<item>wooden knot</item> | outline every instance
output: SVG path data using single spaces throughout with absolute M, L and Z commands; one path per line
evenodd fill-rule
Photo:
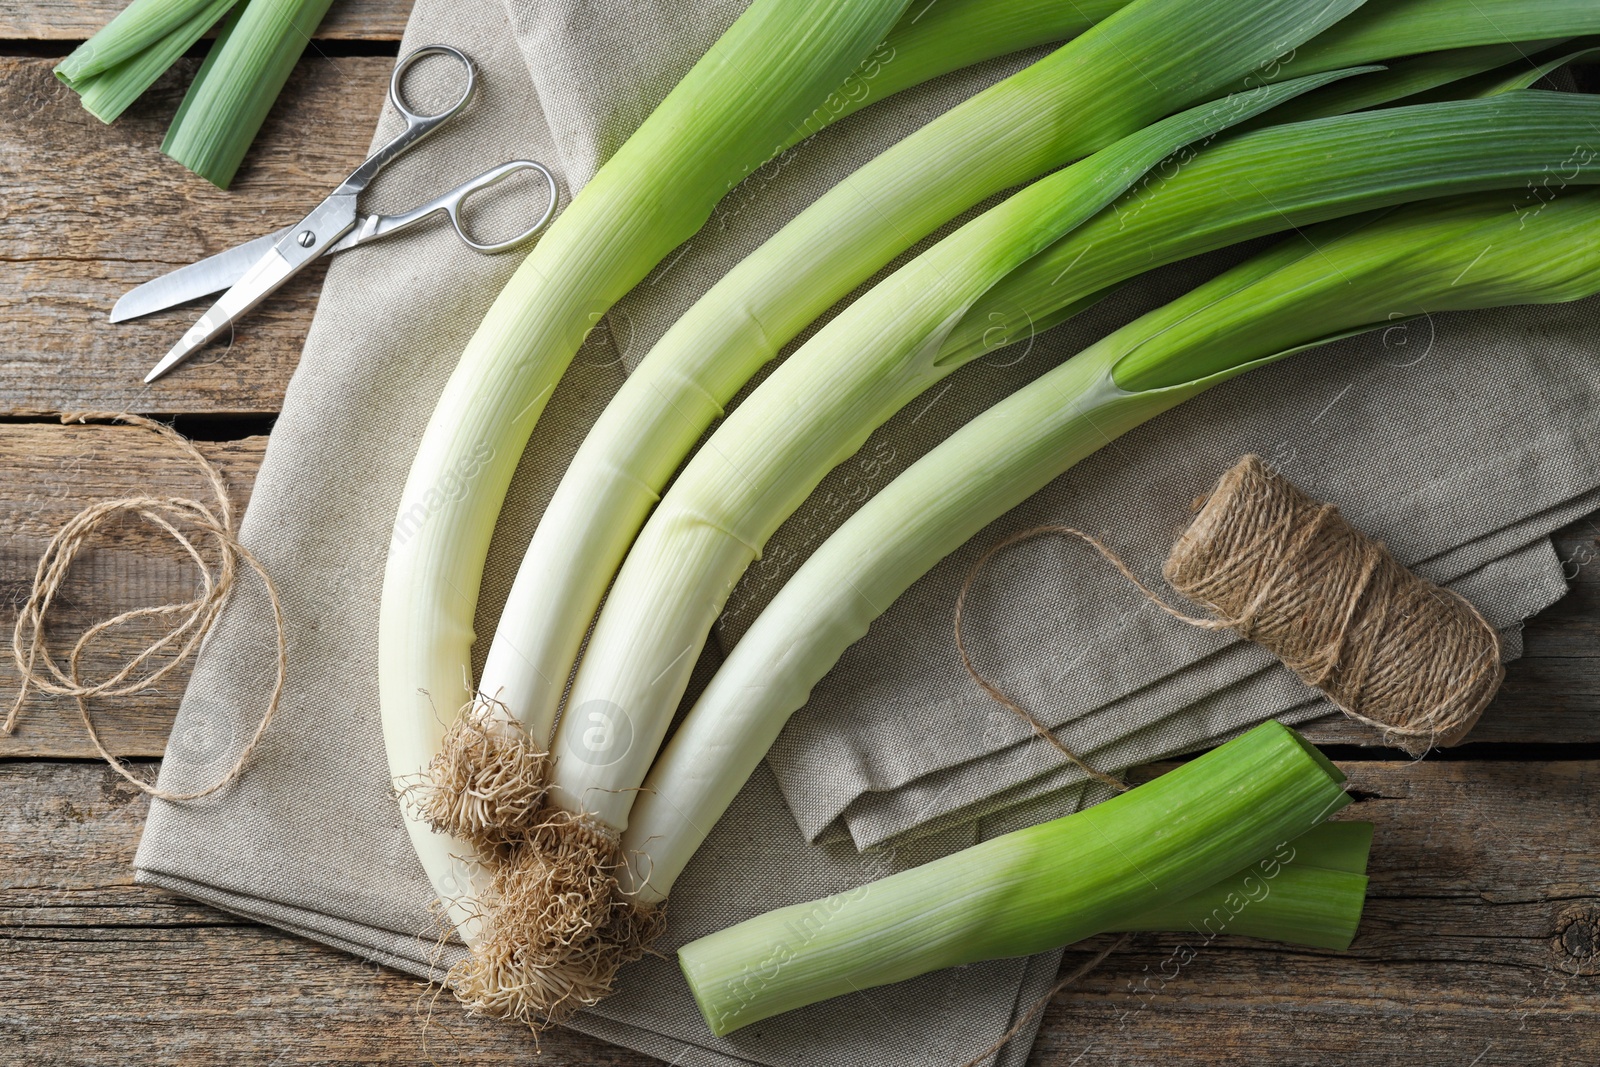
M 1252 454 L 1228 471 L 1171 552 L 1162 572 L 1176 590 L 1216 614 L 1220 622 L 1271 651 L 1305 681 L 1354 718 L 1380 729 L 1389 741 L 1416 755 L 1432 746 L 1456 744 L 1467 734 L 1497 691 L 1504 675 L 1499 634 L 1466 599 L 1409 572 L 1381 545 L 1350 525 L 1333 506 L 1314 501 Z

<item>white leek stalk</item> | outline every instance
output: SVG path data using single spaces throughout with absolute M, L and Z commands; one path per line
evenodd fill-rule
M 755 0 L 555 221 L 496 300 L 451 376 L 424 432 L 401 498 L 385 576 L 379 636 L 380 703 L 389 762 L 397 779 L 415 781 L 438 751 L 446 725 L 471 696 L 469 669 L 474 609 L 494 522 L 530 431 L 587 329 L 658 261 L 700 227 L 731 183 L 774 151 L 883 38 L 900 14 L 906 0 Z M 408 809 L 406 827 L 449 916 L 471 943 L 479 938 L 479 896 L 490 880 L 468 843 L 433 831 Z

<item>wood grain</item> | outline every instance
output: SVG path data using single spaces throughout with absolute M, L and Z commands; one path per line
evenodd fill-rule
M 125 427 L 73 427 L 0 423 L 0 454 L 12 458 L 0 468 L 0 514 L 9 517 L 0 546 L 0 633 L 9 637 L 17 606 L 25 596 L 38 557 L 58 525 L 89 503 L 139 490 L 159 495 L 192 495 L 205 489 L 192 465 L 148 432 Z M 1561 556 L 1578 562 L 1570 595 L 1531 622 L 1526 633 L 1527 656 L 1511 665 L 1504 689 L 1471 736 L 1471 744 L 1597 742 L 1600 736 L 1600 559 L 1595 558 L 1594 525 L 1586 518 L 1558 535 Z M 130 528 L 103 549 L 86 556 L 59 620 L 61 634 L 73 634 L 97 620 L 138 605 L 168 602 L 192 595 L 194 576 L 175 544 Z M 95 706 L 113 750 L 130 757 L 162 755 L 186 671 L 158 690 Z M 39 696 L 15 736 L 0 735 L 0 756 L 92 757 L 71 702 Z M 203 446 L 203 451 L 223 466 L 241 511 L 265 447 L 265 437 Z M 1306 732 L 1321 744 L 1378 744 L 1374 734 L 1341 715 L 1311 725 Z M 103 669 L 127 655 L 136 642 L 112 637 L 89 665 Z M 0 667 L 0 699 L 10 701 L 17 683 L 9 657 Z
M 28 415 L 89 408 L 169 413 L 275 413 L 303 345 L 324 269 L 318 265 L 290 283 L 242 323 L 227 354 L 221 344 L 191 360 L 182 371 L 146 387 L 142 375 L 193 321 L 199 310 L 191 305 L 114 326 L 105 320 L 110 307 L 128 288 L 296 219 L 364 156 L 394 60 L 382 56 L 301 60 L 231 190 L 223 193 L 160 154 L 157 147 L 196 65 L 187 60 L 165 77 L 115 125 L 102 125 L 79 107 L 73 94 L 50 75 L 51 59 L 0 58 L 0 220 L 0 309 L 0 415 Z
M 1348 953 L 1302 951 L 1230 937 L 1142 936 L 1050 1007 L 1032 1064 L 1284 1065 L 1319 1063 L 1353 1065 L 1594 1064 L 1600 1052 L 1600 856 L 1571 837 L 1600 817 L 1600 762 L 1548 763 L 1343 762 L 1359 799 L 1344 815 L 1376 823 L 1370 895 L 1360 934 Z M 344 1063 L 418 1062 L 423 1056 L 421 990 L 411 979 L 131 882 L 131 863 L 146 804 L 131 788 L 92 763 L 0 763 L 0 888 L 0 993 L 8 1007 L 0 1023 L 38 1063 L 125 1064 L 130 1034 L 155 1045 L 154 1062 L 201 1065 L 227 1062 Z M 526 1062 L 527 1036 L 499 1025 L 466 1023 L 441 1001 L 427 1049 L 442 1065 Z M 543 1062 L 641 1065 L 655 1062 L 564 1032 L 546 1039 Z M 960 1062 L 952 1050 L 929 1050 L 937 1067 Z M 95 1026 L 72 1025 L 90 1013 Z
M 0 763 L 0 790 L 7 799 L 0 824 L 0 941 L 0 1048 L 5 1062 L 82 1067 L 118 1067 L 135 1062 L 159 1065 L 436 1063 L 443 1065 L 527 1065 L 536 1055 L 530 1035 L 511 1026 L 466 1020 L 447 999 L 431 1010 L 427 988 L 413 978 L 134 883 L 132 863 L 148 802 L 108 770 L 83 763 Z M 640 1067 L 658 1062 L 565 1030 L 545 1036 L 539 1064 Z
M 0 514 L 6 517 L 0 542 L 0 630 L 9 651 L 17 607 L 26 599 L 39 555 L 62 523 L 91 502 L 136 494 L 209 498 L 206 483 L 190 461 L 153 433 L 129 427 L 0 424 Z M 197 589 L 197 575 L 176 544 L 131 521 L 113 528 L 106 542 L 84 553 L 64 591 L 52 648 L 65 652 L 78 634 L 94 622 L 131 608 L 189 599 Z M 188 674 L 186 667 L 161 686 L 129 698 L 95 701 L 93 708 L 102 736 L 112 750 L 125 755 L 160 755 Z M 13 736 L 0 735 L 0 756 L 40 755 L 94 757 L 72 701 L 37 693 L 31 699 Z M 200 445 L 204 454 L 221 468 L 241 512 L 265 447 L 265 437 Z M 86 660 L 85 677 L 104 677 L 144 643 L 136 634 L 111 634 Z M 18 678 L 8 650 L 0 674 L 0 699 L 8 709 L 16 694 Z
M 1038 1064 L 1202 1066 L 1335 1063 L 1345 1067 L 1591 1065 L 1600 1061 L 1600 867 L 1588 842 L 1596 815 L 1600 763 L 1342 763 L 1361 799 L 1350 811 L 1376 824 L 1369 899 L 1358 938 L 1347 954 L 1282 950 L 1267 945 L 1162 935 L 1144 937 L 1049 1007 L 1032 1062 Z
M 127 5 L 127 0 L 0 0 L 0 40 L 78 41 L 88 38 Z M 398 41 L 402 33 L 411 7 L 410 0 L 336 0 L 313 37 L 318 40 Z

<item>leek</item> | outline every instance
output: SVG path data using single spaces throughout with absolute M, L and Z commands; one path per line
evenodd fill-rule
M 1600 100 L 1582 95 L 1524 91 L 1483 99 L 1413 105 L 1258 130 L 1217 145 L 1188 162 L 1174 177 L 1134 193 L 1021 267 L 984 295 L 945 341 L 941 362 L 960 362 L 1064 321 L 1110 285 L 1164 263 L 1287 228 L 1423 198 L 1548 182 L 1556 170 L 1572 185 L 1600 182 L 1600 173 L 1582 153 L 1600 119 Z
M 1371 823 L 1331 822 L 1320 824 L 1246 868 L 1175 903 L 1151 909 L 1117 923 L 1119 932 L 1194 932 L 1208 939 L 1225 934 L 1342 951 L 1348 948 L 1357 931 L 1367 888 L 1366 870 L 1373 828 Z
M 633 838 L 628 812 L 687 680 L 688 671 L 726 597 L 762 544 L 832 467 L 853 453 L 873 429 L 912 398 L 992 346 L 994 318 L 983 305 L 1017 275 L 1044 288 L 1026 307 L 1035 323 L 1123 278 L 1177 258 L 1364 206 L 1351 199 L 1398 199 L 1474 186 L 1489 174 L 1527 176 L 1570 156 L 1573 132 L 1600 114 L 1594 100 L 1547 93 L 1408 109 L 1398 126 L 1394 112 L 1357 115 L 1259 131 L 1201 153 L 1167 181 L 1039 252 L 1038 247 L 1063 220 L 1058 198 L 1070 196 L 1080 164 L 1038 182 L 951 235 L 842 312 L 748 396 L 685 467 L 644 528 L 616 578 L 580 665 L 557 744 L 552 797 L 562 807 L 590 811 Z M 1408 120 L 1411 128 L 1440 135 L 1397 161 L 1392 150 Z M 1535 135 L 1526 143 L 1507 131 L 1512 114 L 1536 130 L 1559 126 L 1554 144 Z M 592 737 L 628 735 L 629 750 L 592 752 Z M 1306 148 L 1349 148 L 1361 147 L 1344 158 Z M 715 780 L 719 763 L 711 759 L 698 769 Z M 1042 277 L 1034 268 L 1041 259 L 1053 265 Z M 661 890 L 660 875 L 645 897 Z
M 1483 72 L 1455 86 L 1447 86 L 1418 94 L 1417 101 L 1433 99 L 1453 90 L 1456 96 L 1490 96 L 1529 88 L 1543 78 L 1568 64 L 1598 52 L 1592 37 L 1583 39 L 1588 43 L 1572 42 L 1578 47 L 1566 48 L 1552 48 L 1541 54 L 1531 56 L 1524 54 L 1500 69 Z
M 1300 75 L 1375 61 L 1381 58 L 1486 45 L 1574 36 L 1600 32 L 1600 8 L 1590 0 L 1540 0 L 1536 4 L 1523 0 L 1373 0 L 1356 15 L 1337 24 L 1301 48 L 1280 68 L 1285 75 Z
M 545 510 L 503 611 L 479 686 L 486 699 L 501 701 L 541 743 L 547 738 L 585 632 L 630 544 L 674 471 L 742 385 L 808 324 L 915 240 L 979 200 L 1063 163 L 1099 142 L 1097 131 L 1072 128 L 1076 114 L 1124 111 L 1145 85 L 1135 77 L 1129 90 L 1110 77 L 1088 82 L 1072 65 L 1119 66 L 1120 56 L 1105 56 L 1107 40 L 1135 56 L 1188 32 L 1202 34 L 1227 16 L 1218 8 L 1191 6 L 1152 30 L 1160 9 L 1134 5 L 1090 34 L 940 118 L 852 175 L 729 273 L 666 334 L 627 380 L 587 437 Z M 1280 78 L 1285 70 L 1327 69 L 1330 59 L 1366 62 L 1403 50 L 1425 52 L 1504 39 L 1497 28 L 1533 36 L 1575 33 L 1600 25 L 1600 9 L 1568 0 L 1525 12 L 1470 0 L 1392 0 L 1362 8 L 1310 45 L 1317 54 L 1258 72 Z M 1411 65 L 1367 91 L 1367 103 L 1409 93 L 1426 82 Z M 1195 97 L 1152 85 L 1169 108 Z M 583 726 L 609 735 L 609 706 Z M 1461 77 L 1487 58 L 1452 56 Z M 1040 151 L 1040 129 L 1064 140 L 1051 153 Z
M 873 102 L 946 73 L 1009 53 L 1072 38 L 1127 4 L 1130 0 L 1084 0 L 1067 4 L 1058 0 L 942 0 L 912 4 L 882 46 L 863 62 L 864 69 L 849 76 L 786 142 L 786 146 Z
M 793 510 L 828 469 L 856 450 L 878 414 L 892 412 L 949 370 L 931 365 L 943 334 L 985 290 L 1108 203 L 1172 151 L 1320 82 L 1320 77 L 1239 94 L 1156 123 L 1026 188 L 971 222 L 911 262 L 835 318 L 739 407 L 681 473 L 646 525 L 618 574 L 573 683 L 568 713 L 559 731 L 551 790 L 553 803 L 623 831 L 638 788 L 656 754 L 702 644 L 731 587 L 780 520 Z M 595 732 L 627 735 L 628 745 L 595 748 Z M 792 381 L 811 380 L 814 397 L 799 399 Z M 832 430 L 847 427 L 842 441 Z
M 243 0 L 229 17 L 180 105 L 161 147 L 162 152 L 220 188 L 226 188 L 332 0 Z
M 767 157 L 880 41 L 899 16 L 906 0 L 755 0 L 552 224 L 492 306 L 449 380 L 425 431 L 401 498 L 387 561 L 380 617 L 379 654 L 380 702 L 387 753 L 396 778 L 414 781 L 438 751 L 447 720 L 468 700 L 472 617 L 493 525 L 522 448 L 559 375 L 601 313 L 703 224 L 732 181 Z M 408 808 L 405 821 L 419 856 L 452 921 L 475 949 L 484 943 L 478 902 L 492 887 L 492 873 L 476 862 L 471 844 L 433 830 Z M 547 1006 L 523 1003 L 496 1008 L 524 1017 Z
M 626 381 L 576 455 L 537 529 L 504 611 L 479 684 L 484 696 L 503 702 L 537 740 L 548 737 L 571 666 L 600 599 L 662 486 L 739 386 L 813 319 L 915 241 L 975 203 L 1125 137 L 1187 102 L 1203 100 L 1317 31 L 1355 5 L 1308 0 L 1242 4 L 1239 0 L 1137 0 L 1035 64 L 959 105 L 891 148 L 824 195 L 718 284 L 681 319 Z M 693 650 L 678 644 L 642 676 L 646 683 L 670 662 L 674 672 L 647 713 L 633 697 L 606 695 L 574 720 L 576 730 L 605 732 L 613 704 L 637 718 L 633 752 L 606 767 L 602 779 L 576 784 L 575 794 L 593 790 L 596 815 L 625 819 L 627 794 L 601 801 L 608 789 L 637 787 L 665 727 L 672 689 L 694 663 Z M 678 639 L 669 627 L 658 636 Z
M 229 11 L 238 0 L 136 0 L 54 68 L 55 76 L 79 94 L 82 106 L 102 122 L 111 123 Z
M 660 898 L 721 812 L 810 689 L 880 613 L 928 569 L 996 518 L 1110 440 L 1208 387 L 1332 336 L 1391 323 L 1398 317 L 1473 307 L 1572 300 L 1600 288 L 1600 190 L 1583 189 L 1549 200 L 1547 191 L 1520 209 L 1502 193 L 1423 202 L 1373 217 L 1337 221 L 1275 247 L 1106 337 L 973 420 L 891 482 L 823 543 L 759 616 L 702 695 L 650 772 L 623 843 L 642 898 Z
M 1196 894 L 1316 825 L 1349 801 L 1338 770 L 1294 731 L 1270 721 L 1165 775 L 1084 811 L 999 837 L 833 897 L 770 912 L 684 945 L 677 956 L 711 1032 L 720 1036 L 783 1011 L 951 966 L 1040 952 L 1120 927 L 1142 914 Z
M 1341 115 L 1397 101 L 1417 103 L 1428 102 L 1414 96 L 1438 89 L 1441 99 L 1460 98 L 1469 95 L 1491 95 L 1455 92 L 1464 81 L 1520 60 L 1525 63 L 1527 55 L 1557 42 L 1535 41 L 1486 45 L 1428 53 L 1389 64 L 1384 72 L 1372 76 L 1328 85 L 1252 121 L 1246 128 Z

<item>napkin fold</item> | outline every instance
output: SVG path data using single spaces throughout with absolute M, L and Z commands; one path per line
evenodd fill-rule
M 278 716 L 242 779 L 220 795 L 187 805 L 154 802 L 136 861 L 139 879 L 416 974 L 434 976 L 465 950 L 439 937 L 426 909 L 433 893 L 411 850 L 393 797 L 378 719 L 375 652 L 379 596 L 393 515 L 422 428 L 451 367 L 517 259 L 477 257 L 437 226 L 335 260 L 240 531 L 279 584 L 291 637 L 289 683 Z M 670 956 L 677 944 L 771 908 L 840 891 L 1097 798 L 970 688 L 948 643 L 953 588 L 987 533 L 905 595 L 819 689 L 676 884 L 662 956 L 626 968 L 616 994 L 573 1026 L 679 1064 L 956 1064 L 988 1046 L 1049 988 L 1060 953 L 960 968 L 805 1009 L 722 1039 L 710 1037 Z M 1576 339 L 1594 305 L 1513 313 L 1503 320 L 1440 319 L 1438 336 L 1356 340 L 1241 379 L 1121 440 L 994 527 L 1065 518 L 1104 533 L 1147 574 L 1192 499 L 1245 449 L 1272 456 L 1309 491 L 1335 500 L 1408 559 L 1455 583 L 1508 630 L 1564 588 L 1546 532 L 1594 502 L 1592 388 Z M 535 158 L 552 167 L 567 201 L 745 6 L 731 0 L 418 0 L 402 48 L 446 41 L 476 59 L 482 86 L 473 110 L 385 172 L 368 207 L 402 209 L 507 158 Z M 988 671 L 1109 767 L 1206 743 L 1275 713 L 1303 718 L 1321 712 L 1248 646 L 1164 627 L 1093 563 L 1042 542 L 998 560 L 976 596 L 969 637 Z M 664 268 L 620 303 L 579 354 L 534 434 L 496 531 L 475 626 L 490 634 L 532 528 L 584 431 L 650 344 L 723 272 L 844 175 L 937 114 L 1037 57 L 1037 52 L 999 59 L 877 103 L 753 176 Z M 273 670 L 271 617 L 259 587 L 240 588 L 201 653 L 163 764 L 162 786 L 182 790 L 215 780 L 253 729 Z M 895 452 L 886 479 L 965 419 L 1097 335 L 1218 270 L 1233 252 L 1145 278 L 1062 329 L 969 368 L 877 435 Z M 479 232 L 514 232 L 529 207 L 511 190 L 480 207 Z M 761 605 L 763 590 L 741 587 L 716 635 L 731 645 Z M 779 533 L 780 544 L 811 545 L 830 527 L 808 508 Z M 1024 1062 L 1036 1020 L 988 1063 Z M 397 116 L 384 114 L 376 142 L 396 132 Z M 699 667 L 702 682 L 719 660 L 713 645 Z M 447 77 L 425 63 L 422 80 Z

